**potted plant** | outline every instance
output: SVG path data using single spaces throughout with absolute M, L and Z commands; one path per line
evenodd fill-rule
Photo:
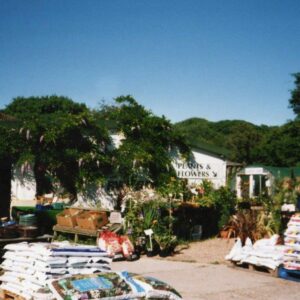
M 154 236 L 156 242 L 158 243 L 159 247 L 160 250 L 159 255 L 163 257 L 170 255 L 174 252 L 174 250 L 178 243 L 177 237 L 168 233 L 164 233 L 166 234 L 156 235 Z

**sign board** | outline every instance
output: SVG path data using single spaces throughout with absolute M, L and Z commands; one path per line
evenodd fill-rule
M 146 229 L 148 230 L 144 230 L 145 235 L 150 236 L 154 233 L 152 229 Z
M 215 179 L 220 177 L 220 173 L 219 166 L 215 164 L 207 163 L 187 162 L 181 163 L 183 162 L 174 162 L 173 165 L 176 171 L 177 176 L 178 178 L 195 179 Z
M 245 174 L 248 175 L 264 174 L 265 174 L 263 168 L 259 167 L 261 168 L 245 168 Z

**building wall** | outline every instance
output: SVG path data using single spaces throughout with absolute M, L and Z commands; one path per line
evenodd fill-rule
M 36 206 L 36 184 L 33 172 L 31 168 L 27 168 L 23 173 L 19 168 L 15 168 L 13 174 L 13 179 L 11 182 L 11 207 L 16 206 Z M 115 200 L 111 196 L 107 194 L 101 186 L 89 185 L 84 193 L 79 193 L 77 196 L 78 199 L 77 204 L 87 208 L 97 207 L 112 210 L 115 204 Z M 52 194 L 50 198 L 54 198 L 57 196 Z
M 35 204 L 36 186 L 36 184 L 34 176 L 32 169 L 28 168 L 23 173 L 20 168 L 15 168 L 13 172 L 13 178 L 11 184 L 11 206 L 17 205 L 24 206 L 30 206 Z
M 226 185 L 226 162 L 225 160 L 211 154 L 197 150 L 198 151 L 192 150 L 192 159 L 186 162 L 178 157 L 173 160 L 173 165 L 176 171 L 178 178 L 187 179 L 190 185 L 199 184 L 204 180 L 208 180 L 212 182 L 215 188 L 218 188 Z M 15 169 L 11 187 L 12 205 L 35 205 L 36 185 L 32 169 L 22 173 L 19 168 Z M 79 193 L 78 198 L 79 202 L 92 202 L 96 198 L 100 200 L 101 206 L 110 209 L 112 208 L 114 200 L 106 195 L 103 194 L 103 190 L 99 187 L 92 186 L 94 187 L 89 187 L 85 193 Z
M 116 204 L 116 198 L 113 198 L 111 194 L 110 196 L 101 185 L 91 184 L 87 186 L 85 191 L 83 192 L 78 193 L 77 198 L 77 202 L 73 205 L 75 206 L 89 208 L 96 208 L 100 209 L 100 208 L 109 210 L 113 210 Z
M 271 190 L 274 182 L 274 176 L 267 170 L 262 167 L 246 167 L 240 171 L 236 174 L 236 190 L 238 199 L 243 197 L 243 181 L 242 178 L 246 178 L 248 182 L 248 186 L 244 187 L 245 188 L 247 189 L 246 193 L 249 198 L 256 197 L 255 192 L 254 190 L 255 186 L 254 176 L 265 177 L 265 187 L 263 186 L 262 188 L 266 188 L 268 192 L 269 196 L 271 194 Z M 263 192 L 262 191 L 260 187 L 260 192 Z
M 218 188 L 226 185 L 226 162 L 225 160 L 215 156 L 199 150 L 192 150 L 192 158 L 187 162 L 177 157 L 173 162 L 174 167 L 178 178 L 187 179 L 189 184 L 200 184 L 204 180 L 208 180 L 212 182 L 215 188 Z

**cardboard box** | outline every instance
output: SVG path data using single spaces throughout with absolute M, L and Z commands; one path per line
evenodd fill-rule
M 83 229 L 94 230 L 98 229 L 107 224 L 108 222 L 107 212 L 103 211 L 94 211 L 90 210 L 92 211 L 84 211 L 76 216 L 77 223 L 79 228 Z
M 76 217 L 80 212 L 81 214 L 82 210 L 75 208 L 66 208 L 68 209 L 64 209 L 64 211 L 56 215 L 57 223 L 57 225 L 74 228 L 76 225 L 77 227 L 77 221 Z

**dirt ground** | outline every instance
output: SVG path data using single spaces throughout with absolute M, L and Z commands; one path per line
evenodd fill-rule
M 231 249 L 234 244 L 234 239 L 229 239 L 214 238 L 198 242 L 193 242 L 188 245 L 183 245 L 176 248 L 176 253 L 172 256 L 164 259 L 175 261 L 190 262 L 202 263 L 206 264 L 213 263 L 224 263 L 225 261 L 224 257 L 229 253 Z
M 166 282 L 175 288 L 182 296 L 186 300 L 229 300 L 233 299 L 242 300 L 255 299 L 260 300 L 296 300 L 300 299 L 300 283 L 289 281 L 274 277 L 267 273 L 247 270 L 240 268 L 234 267 L 229 263 L 224 260 L 224 256 L 229 252 L 235 240 L 210 239 L 209 240 L 192 243 L 187 248 L 181 247 L 176 255 L 166 258 L 142 256 L 139 260 L 132 262 L 124 261 L 112 263 L 113 270 L 118 271 L 124 270 L 154 277 Z

